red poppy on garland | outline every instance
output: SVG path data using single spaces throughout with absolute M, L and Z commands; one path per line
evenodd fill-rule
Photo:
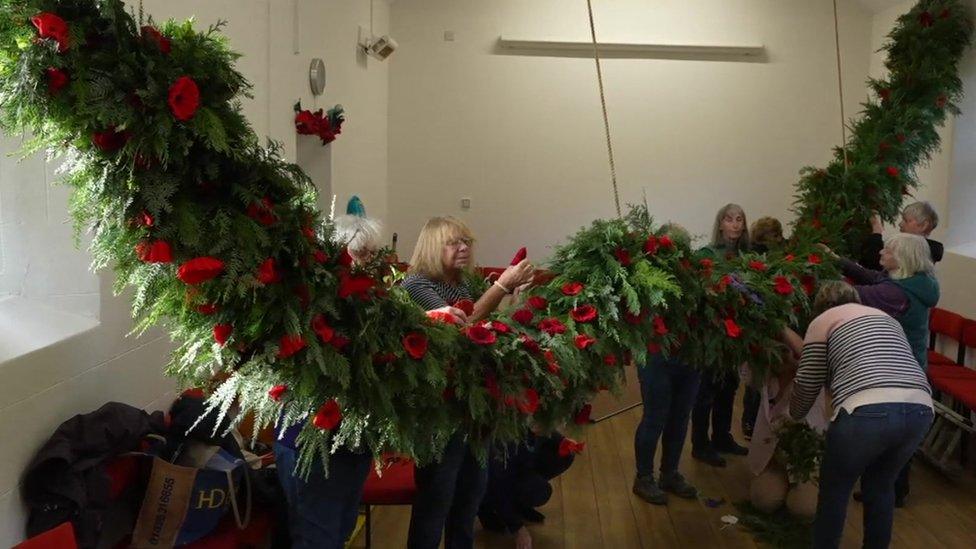
M 369 296 L 369 291 L 375 286 L 376 281 L 368 275 L 363 274 L 351 275 L 344 273 L 340 275 L 340 282 L 338 292 L 339 297 L 344 299 L 353 296 L 366 300 Z
M 135 217 L 134 223 L 139 226 L 148 227 L 152 227 L 154 224 L 154 219 L 152 215 L 145 211 L 143 211 Z
M 571 455 L 582 453 L 584 451 L 586 443 L 584 442 L 578 442 L 565 436 L 560 442 L 558 450 L 559 457 L 567 457 Z
M 775 292 L 781 295 L 788 295 L 793 294 L 794 288 L 789 279 L 785 276 L 780 275 L 773 278 L 774 284 L 774 288 Z
M 515 403 L 516 407 L 522 414 L 531 415 L 535 413 L 539 407 L 540 401 L 538 393 L 535 389 L 530 387 L 525 389 L 521 398 L 517 399 Z
M 809 275 L 803 275 L 800 280 L 805 294 L 811 296 L 814 294 L 816 286 L 816 280 L 813 276 Z
M 707 258 L 703 258 L 699 260 L 699 264 L 702 269 L 706 271 L 710 271 L 714 266 L 713 260 Z
M 511 332 L 511 328 L 506 324 L 502 322 L 498 321 L 491 321 L 489 327 L 496 332 L 500 333 L 507 334 Z
M 402 344 L 408 355 L 415 360 L 420 360 L 426 355 L 428 348 L 428 339 L 423 333 L 417 332 L 413 332 L 405 335 L 402 339 Z
M 149 25 L 141 27 L 142 38 L 155 44 L 160 51 L 165 54 L 169 54 L 171 51 L 171 41 L 155 28 Z
M 45 70 L 48 83 L 48 91 L 52 96 L 57 95 L 68 84 L 70 80 L 66 72 L 54 67 L 50 67 Z
M 454 303 L 452 306 L 463 311 L 467 316 L 473 315 L 474 311 L 474 302 L 469 299 L 461 299 Z
M 313 259 L 316 263 L 320 264 L 324 264 L 329 260 L 329 256 L 322 250 L 316 249 L 313 253 Z
M 808 263 L 812 265 L 818 265 L 822 263 L 822 259 L 819 255 L 815 254 L 809 254 L 808 257 Z
M 485 386 L 486 390 L 491 397 L 497 400 L 501 398 L 501 391 L 496 379 L 493 374 L 487 374 L 485 377 Z
M 479 345 L 485 346 L 494 344 L 497 340 L 495 333 L 481 325 L 474 325 L 465 329 L 464 332 L 468 339 Z
M 647 351 L 652 354 L 657 354 L 661 353 L 662 349 L 658 343 L 654 342 L 649 342 L 647 345 Z
M 288 388 L 287 385 L 280 384 L 272 387 L 268 392 L 269 397 L 276 402 L 280 402 L 283 396 L 287 392 Z
M 60 17 L 50 12 L 42 12 L 30 18 L 32 23 L 37 29 L 39 37 L 43 39 L 53 39 L 58 45 L 58 52 L 63 53 L 69 49 L 69 28 L 67 23 Z
M 527 299 L 526 304 L 531 308 L 537 310 L 543 310 L 547 307 L 548 303 L 546 299 L 540 296 L 532 296 Z
M 628 310 L 624 310 L 623 315 L 626 323 L 632 325 L 637 325 L 642 322 L 645 311 L 641 311 L 637 314 L 632 313 Z
M 309 288 L 307 284 L 302 283 L 297 285 L 293 289 L 293 293 L 299 300 L 300 305 L 302 309 L 306 309 L 309 305 L 311 297 Z
M 551 336 L 562 334 L 566 332 L 566 328 L 557 318 L 547 318 L 540 321 L 538 328 L 539 330 L 544 332 Z
M 561 288 L 562 294 L 569 296 L 574 296 L 579 294 L 584 289 L 584 285 L 579 282 L 566 282 Z
M 761 261 L 754 260 L 749 262 L 749 268 L 758 272 L 763 272 L 767 270 L 768 266 Z
M 575 308 L 571 312 L 571 316 L 575 322 L 582 323 L 586 323 L 591 322 L 597 318 L 598 314 L 596 308 L 588 304 L 586 304 Z
M 345 349 L 345 348 L 351 341 L 350 339 L 341 334 L 337 334 L 331 339 L 331 344 L 338 352 L 342 353 Z
M 455 316 L 449 313 L 442 311 L 431 310 L 425 313 L 428 318 L 434 321 L 443 323 L 451 325 L 455 325 L 457 324 Z
M 614 255 L 617 260 L 623 267 L 627 267 L 631 265 L 632 261 L 629 251 L 626 249 L 618 247 L 614 252 Z
M 658 241 L 661 247 L 665 249 L 672 249 L 674 246 L 673 242 L 668 235 L 662 235 Z
M 178 269 L 177 276 L 180 280 L 187 284 L 194 285 L 208 281 L 220 275 L 224 269 L 224 264 L 221 260 L 211 257 L 204 256 L 192 259 L 182 264 Z
M 653 319 L 653 322 L 655 333 L 662 336 L 668 334 L 669 330 L 666 324 L 664 319 L 660 315 L 656 315 Z
M 898 167 L 892 166 L 888 166 L 886 169 L 887 176 L 888 175 L 893 178 L 898 178 L 900 174 L 900 171 Z
M 339 259 L 339 264 L 344 267 L 351 267 L 354 261 L 352 257 L 349 253 L 347 248 L 343 248 L 342 252 Z
M 934 23 L 934 18 L 932 14 L 928 11 L 923 11 L 918 17 L 919 22 L 922 27 L 925 28 L 931 27 Z
M 738 338 L 741 334 L 741 327 L 731 318 L 726 318 L 724 321 L 724 326 L 728 337 L 733 338 Z
M 256 274 L 257 280 L 266 285 L 280 282 L 281 276 L 276 267 L 276 261 L 272 258 L 267 258 L 259 267 Z
M 197 111 L 200 105 L 200 94 L 199 89 L 195 81 L 188 76 L 184 75 L 177 79 L 171 86 L 168 93 L 168 102 L 171 112 L 176 119 L 182 121 L 187 121 L 193 118 Z
M 311 324 L 313 330 L 318 336 L 323 343 L 329 343 L 333 338 L 335 334 L 334 330 L 328 323 L 324 315 L 322 314 L 316 314 L 313 318 Z
M 939 17 L 941 19 L 948 19 L 950 16 L 950 11 L 947 7 L 940 12 Z
M 597 339 L 591 336 L 584 334 L 577 334 L 574 339 L 574 344 L 579 350 L 584 350 L 596 343 Z
M 574 422 L 578 425 L 583 425 L 591 423 L 590 417 L 592 410 L 592 405 L 588 403 L 583 406 L 580 409 L 574 416 Z
M 209 316 L 214 314 L 220 310 L 219 304 L 210 303 L 205 304 L 197 305 L 196 310 L 197 312 L 206 316 Z
M 784 258 L 785 261 L 788 262 L 792 262 L 795 258 L 796 257 L 792 254 L 787 254 Z
M 603 360 L 604 364 L 612 367 L 617 365 L 618 364 L 618 360 L 616 356 L 611 354 L 610 355 L 606 355 Z
M 131 137 L 130 132 L 117 132 L 114 126 L 110 126 L 107 130 L 100 132 L 94 132 L 91 139 L 94 145 L 100 150 L 104 152 L 114 152 L 122 148 Z
M 732 279 L 730 275 L 724 275 L 715 286 L 715 291 L 718 293 L 723 293 L 732 282 Z
M 229 339 L 233 331 L 232 325 L 228 324 L 216 324 L 213 328 L 213 338 L 221 346 L 225 345 Z
M 268 197 L 264 197 L 258 202 L 254 202 L 249 205 L 247 209 L 247 215 L 261 224 L 267 226 L 274 225 L 278 220 L 273 210 L 274 207 Z
M 660 245 L 658 238 L 652 234 L 647 237 L 643 249 L 646 255 L 655 255 Z
M 297 353 L 306 347 L 307 344 L 303 337 L 299 334 L 289 334 L 281 337 L 279 343 L 279 349 L 277 357 L 282 359 L 290 357 Z
M 373 356 L 372 363 L 375 365 L 382 365 L 389 364 L 393 363 L 396 359 L 396 355 L 392 353 L 378 353 Z
M 304 237 L 311 242 L 315 242 L 316 236 L 314 230 L 308 226 L 304 226 L 300 229 Z
M 538 353 L 542 351 L 538 343 L 530 336 L 526 334 L 521 334 L 519 338 L 524 348 L 531 353 Z
M 881 97 L 882 101 L 886 102 L 890 100 L 891 94 L 891 90 L 887 88 L 884 88 L 878 91 L 880 97 Z
M 338 426 L 342 419 L 341 411 L 338 403 L 334 398 L 323 404 L 318 410 L 313 418 L 312 424 L 316 427 L 323 430 L 331 430 Z
M 138 259 L 146 263 L 171 263 L 173 259 L 170 244 L 163 240 L 156 240 L 154 241 L 141 241 L 135 247 Z
M 558 363 L 554 361 L 546 363 L 546 367 L 549 372 L 554 375 L 560 375 L 561 369 Z

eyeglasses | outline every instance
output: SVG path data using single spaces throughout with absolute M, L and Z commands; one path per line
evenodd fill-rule
M 471 247 L 473 245 L 474 239 L 470 238 L 457 238 L 451 240 L 447 242 L 447 246 L 454 248 L 458 248 L 463 245 L 467 247 Z

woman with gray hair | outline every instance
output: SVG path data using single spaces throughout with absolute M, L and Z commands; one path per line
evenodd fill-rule
M 895 502 L 895 480 L 923 439 L 933 420 L 931 389 L 898 322 L 880 310 L 860 304 L 859 291 L 844 282 L 834 281 L 823 284 L 814 301 L 814 320 L 809 324 L 804 340 L 787 327 L 783 338 L 800 359 L 790 403 L 790 416 L 797 421 L 805 416 L 823 387 L 827 386 L 834 412 L 827 434 L 826 448 L 820 471 L 820 488 L 813 534 L 813 548 L 835 548 L 839 546 L 845 523 L 848 501 L 855 482 L 861 477 L 864 503 L 863 526 L 864 547 L 887 547 L 890 543 Z

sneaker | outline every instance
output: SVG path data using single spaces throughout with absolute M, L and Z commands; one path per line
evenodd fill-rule
M 672 493 L 677 496 L 686 499 L 693 499 L 698 497 L 698 490 L 688 482 L 678 471 L 666 476 L 661 474 L 660 488 L 665 491 Z
M 692 457 L 697 460 L 704 462 L 715 467 L 726 467 L 726 460 L 713 449 L 711 448 L 702 451 L 696 450 L 692 450 Z
M 745 447 L 738 444 L 730 437 L 726 440 L 720 441 L 713 441 L 713 447 L 718 452 L 744 456 L 749 454 L 748 448 Z
M 656 505 L 665 505 L 667 502 L 667 495 L 659 486 L 652 476 L 638 476 L 635 480 L 633 486 L 633 493 L 646 502 Z

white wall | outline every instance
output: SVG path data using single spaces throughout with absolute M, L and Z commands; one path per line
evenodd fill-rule
M 931 237 L 945 243 L 948 249 L 943 260 L 936 266 L 942 292 L 939 306 L 976 319 L 976 288 L 973 283 L 976 266 L 976 224 L 972 213 L 976 207 L 976 168 L 973 164 L 973 146 L 976 141 L 976 49 L 970 48 L 959 65 L 966 95 L 959 105 L 963 115 L 951 121 L 939 132 L 943 142 L 941 151 L 934 155 L 930 163 L 917 171 L 921 187 L 916 193 L 917 199 L 930 201 L 940 214 L 940 224 Z M 915 1 L 905 1 L 877 13 L 873 18 L 871 73 L 874 77 L 884 77 L 883 53 L 878 52 L 898 16 L 906 12 L 914 5 Z M 970 13 L 976 13 L 976 1 L 969 0 Z
M 492 53 L 498 35 L 542 39 L 588 40 L 586 3 L 506 0 L 400 0 L 392 5 L 393 36 L 401 46 L 390 60 L 390 227 L 401 235 L 402 255 L 408 258 L 423 220 L 433 214 L 455 214 L 469 222 L 480 241 L 480 262 L 501 265 L 518 246 L 527 245 L 536 258 L 550 254 L 548 248 L 595 218 L 613 216 L 607 160 L 593 59 L 499 55 Z M 645 189 L 651 211 L 660 220 L 674 219 L 699 234 L 708 233 L 715 211 L 730 200 L 743 204 L 749 216 L 774 215 L 786 219 L 798 170 L 805 165 L 824 165 L 841 136 L 831 3 L 800 0 L 673 0 L 649 3 L 631 0 L 594 3 L 598 37 L 606 42 L 765 44 L 770 59 L 764 63 L 609 58 L 603 65 L 622 202 L 639 202 Z M 864 81 L 868 72 L 872 18 L 857 3 L 841 3 L 841 28 L 847 114 L 852 116 L 865 93 Z M 459 198 L 472 196 L 472 210 L 461 212 Z M 453 42 L 443 41 L 448 29 L 456 34 Z
M 124 336 L 132 328 L 127 296 L 111 297 L 111 273 L 83 276 L 89 259 L 84 247 L 73 249 L 67 211 L 67 189 L 53 186 L 53 169 L 38 157 L 17 165 L 5 155 L 17 145 L 13 136 L 0 142 L 0 236 L 0 296 L 11 293 L 19 297 L 0 300 L 0 440 L 4 441 L 0 455 L 0 548 L 12 545 L 23 538 L 24 514 L 17 489 L 21 474 L 35 451 L 62 421 L 113 400 L 149 409 L 164 409 L 172 399 L 174 385 L 161 374 L 172 346 L 160 330 L 138 338 Z M 360 193 L 371 215 L 384 216 L 387 205 L 386 117 L 388 65 L 357 55 L 356 40 L 359 25 L 369 28 L 369 2 L 340 0 L 224 0 L 203 2 L 187 0 L 144 0 L 145 10 L 157 19 L 196 17 L 198 29 L 222 19 L 229 21 L 226 31 L 234 48 L 245 55 L 237 66 L 255 84 L 254 97 L 243 106 L 257 133 L 284 142 L 286 155 L 294 160 L 296 151 L 292 106 L 300 97 L 306 107 L 326 107 L 342 102 L 349 118 L 341 136 L 332 145 L 331 182 L 343 208 L 348 194 Z M 307 66 L 312 56 L 325 59 L 329 79 L 324 96 L 313 102 L 307 83 Z M 5 341 L 15 327 L 26 334 L 24 314 L 41 325 L 30 342 Z M 374 27 L 377 33 L 388 33 L 389 8 L 384 0 L 375 1 Z M 76 335 L 52 343 L 59 333 Z M 299 53 L 294 53 L 297 20 Z

